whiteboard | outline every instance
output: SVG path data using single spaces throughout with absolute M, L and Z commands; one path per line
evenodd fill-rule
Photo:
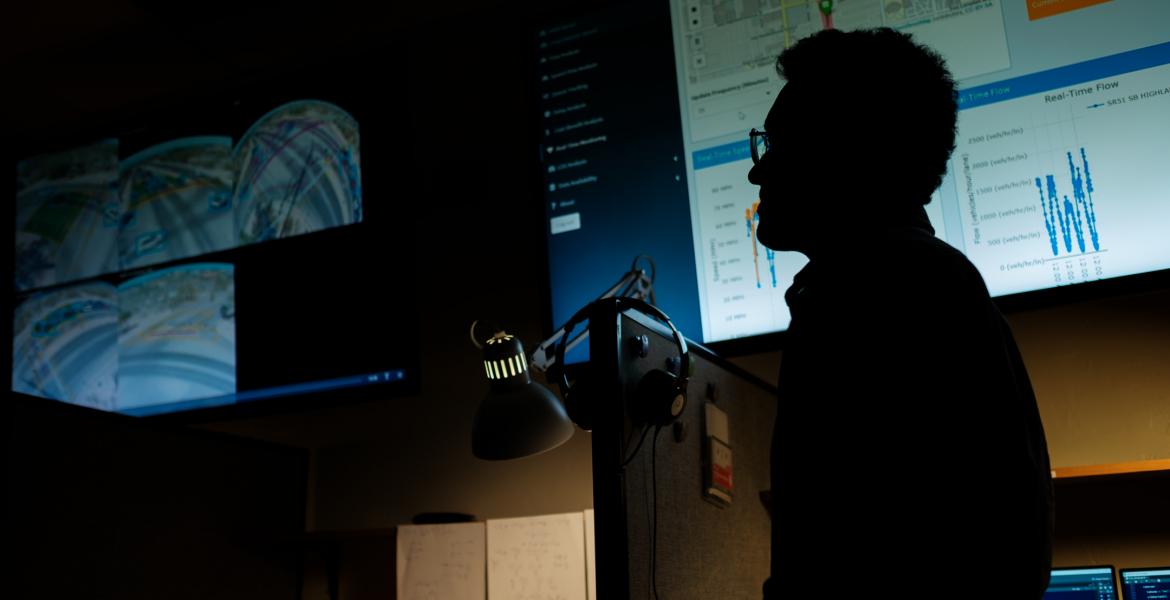
M 401 600 L 485 600 L 486 592 L 485 559 L 485 527 L 483 522 L 414 526 L 410 525 L 399 526 L 397 534 L 397 597 Z
M 587 600 L 584 519 L 583 512 L 487 521 L 488 585 L 488 600 Z

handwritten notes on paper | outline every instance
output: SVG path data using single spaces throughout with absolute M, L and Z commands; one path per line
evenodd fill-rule
M 397 536 L 397 597 L 401 600 L 484 600 L 486 590 L 485 567 L 485 525 L 481 522 L 438 525 L 399 526 Z
M 596 600 L 594 511 L 493 520 L 485 522 L 397 527 L 397 598 L 406 600 Z
M 491 520 L 487 522 L 488 578 L 488 596 L 490 600 L 587 600 L 586 577 L 584 514 L 579 512 L 546 516 Z
M 585 531 L 585 542 L 587 570 L 587 584 L 588 600 L 597 600 L 596 585 L 596 568 L 595 549 L 596 545 L 595 532 L 595 513 L 593 509 L 588 509 L 584 511 Z

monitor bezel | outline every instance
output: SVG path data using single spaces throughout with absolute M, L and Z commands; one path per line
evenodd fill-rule
M 1128 567 L 1117 570 L 1117 576 L 1119 593 L 1121 600 L 1134 600 L 1127 595 L 1126 588 L 1125 575 L 1128 573 L 1156 571 L 1170 571 L 1170 565 L 1165 566 L 1145 567 Z
M 1055 575 L 1059 571 L 1073 571 L 1082 570 L 1105 569 L 1109 569 L 1113 586 L 1113 600 L 1121 600 L 1118 581 L 1118 571 L 1114 565 L 1110 564 L 1101 564 L 1103 565 L 1070 566 L 1052 567 L 1050 575 L 1050 586 L 1051 584 L 1051 575 Z

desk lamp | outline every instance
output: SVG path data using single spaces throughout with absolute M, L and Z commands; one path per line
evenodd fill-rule
M 478 408 L 473 422 L 472 447 L 474 456 L 487 460 L 505 460 L 538 454 L 555 448 L 567 441 L 573 435 L 573 425 L 561 401 L 545 386 L 532 381 L 529 372 L 530 366 L 544 373 L 556 363 L 555 345 L 567 333 L 563 325 L 557 332 L 540 344 L 531 357 L 526 356 L 521 340 L 500 329 L 482 344 L 475 338 L 476 323 L 472 323 L 471 341 L 483 350 L 483 364 L 489 384 L 489 392 Z M 631 268 L 618 282 L 603 293 L 599 298 L 624 297 L 653 300 L 654 263 L 649 256 L 636 257 Z M 586 327 L 569 340 L 566 352 L 587 339 L 588 331 Z M 650 274 L 637 266 L 643 258 L 650 263 Z

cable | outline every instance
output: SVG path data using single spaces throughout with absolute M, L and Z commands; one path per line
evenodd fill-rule
M 636 256 L 630 270 L 637 271 L 637 266 L 639 261 L 644 259 L 650 264 L 649 284 L 648 297 L 650 304 L 657 306 L 653 288 L 653 284 L 656 278 L 656 265 L 651 256 L 644 254 Z
M 656 453 L 658 435 L 662 429 L 661 425 L 655 427 L 655 432 L 651 450 L 651 469 L 652 491 L 652 521 L 650 551 L 651 573 L 651 580 L 654 600 L 658 600 L 656 558 L 657 521 L 656 478 Z
M 475 334 L 477 325 L 480 325 L 481 320 L 474 320 L 470 327 L 469 335 L 473 344 L 477 349 L 481 350 L 483 349 L 483 345 L 477 338 Z M 501 329 L 499 328 L 497 324 L 487 321 L 486 323 L 493 333 L 502 333 Z M 484 339 L 490 339 L 491 335 L 490 337 Z
M 647 425 L 644 429 L 638 443 L 629 457 L 620 464 L 619 471 L 620 471 L 630 464 L 637 455 L 645 440 L 650 429 Z
M 653 283 L 656 277 L 656 265 L 651 256 L 646 254 L 639 254 L 634 260 L 631 266 L 631 271 L 636 271 L 638 270 L 637 266 L 639 261 L 644 259 L 650 264 L 650 282 Z
M 479 321 L 477 320 L 472 322 L 470 329 L 470 337 L 473 344 L 477 349 L 482 350 L 483 348 L 482 344 L 476 339 L 475 334 L 475 328 Z
M 654 598 L 657 599 L 656 573 L 656 534 L 657 520 L 656 497 L 656 452 L 657 438 L 663 426 L 659 425 L 654 427 L 655 434 L 653 439 L 651 451 L 652 466 L 651 470 L 652 486 L 652 502 L 648 514 L 652 515 L 650 549 L 650 564 L 651 576 Z M 619 472 L 623 471 L 637 456 L 650 430 L 650 426 L 646 425 L 643 429 L 638 442 L 631 454 L 620 465 Z

